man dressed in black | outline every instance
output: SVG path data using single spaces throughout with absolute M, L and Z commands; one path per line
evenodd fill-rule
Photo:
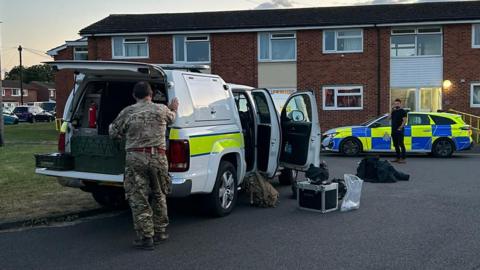
M 403 163 L 407 162 L 405 161 L 406 155 L 406 151 L 404 141 L 404 128 L 406 124 L 407 120 L 407 113 L 402 107 L 401 100 L 397 98 L 394 102 L 394 106 L 390 116 L 391 118 L 391 136 L 396 153 L 396 158 L 393 162 Z

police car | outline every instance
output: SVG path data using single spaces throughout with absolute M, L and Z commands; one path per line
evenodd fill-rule
M 409 112 L 407 123 L 405 127 L 405 138 L 404 140 L 407 152 L 430 153 L 438 157 L 449 157 L 456 151 L 460 151 L 470 149 L 473 144 L 471 127 L 464 122 L 460 115 L 445 113 Z M 391 122 L 387 114 L 383 116 L 370 120 L 360 125 L 335 128 L 329 130 L 322 135 L 322 148 L 328 151 L 339 152 L 348 156 L 355 156 L 362 152 L 393 152 L 394 148 L 391 139 Z
M 315 98 L 311 92 L 295 93 L 286 99 L 288 113 L 284 110 L 279 113 L 268 90 L 239 85 L 228 84 L 218 75 L 198 72 L 209 66 L 171 65 L 159 65 L 142 63 L 103 61 L 57 61 L 49 63 L 55 70 L 73 71 L 76 76 L 76 83 L 65 105 L 62 128 L 59 137 L 59 148 L 56 154 L 37 157 L 36 173 L 56 177 L 62 185 L 76 187 L 91 193 L 96 201 L 103 205 L 114 206 L 124 202 L 123 177 L 125 162 L 124 145 L 111 139 L 108 134 L 108 127 L 123 108 L 134 103 L 132 92 L 134 84 L 139 81 L 148 81 L 154 91 L 153 102 L 166 104 L 176 97 L 180 103 L 175 122 L 168 127 L 167 135 L 169 169 L 172 179 L 172 196 L 179 197 L 197 194 L 204 198 L 205 206 L 213 215 L 222 216 L 229 214 L 235 205 L 239 188 L 248 174 L 259 172 L 270 178 L 280 173 L 280 182 L 289 183 L 298 171 L 307 170 L 310 164 L 319 165 L 320 161 L 321 136 L 318 118 Z

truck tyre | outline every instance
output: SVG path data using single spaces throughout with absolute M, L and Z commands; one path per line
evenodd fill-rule
M 96 189 L 92 191 L 92 195 L 96 202 L 105 207 L 113 209 L 126 209 L 128 206 L 123 189 L 109 188 L 102 189 L 104 188 L 100 189 Z
M 341 143 L 340 147 L 340 151 L 343 155 L 348 156 L 358 156 L 362 150 L 362 146 L 360 142 L 357 139 L 353 138 L 347 138 Z
M 452 142 L 448 139 L 439 139 L 433 144 L 432 149 L 432 153 L 434 157 L 448 158 L 451 157 L 454 151 L 454 146 Z
M 281 173 L 278 178 L 281 185 L 291 185 L 295 180 L 297 173 L 296 171 L 291 169 L 286 168 L 282 170 Z
M 220 217 L 225 216 L 231 213 L 235 205 L 237 198 L 238 193 L 237 188 L 237 173 L 235 168 L 230 162 L 226 161 L 221 161 L 217 175 L 215 184 L 212 193 L 209 194 L 206 199 L 207 206 L 210 214 L 215 217 Z

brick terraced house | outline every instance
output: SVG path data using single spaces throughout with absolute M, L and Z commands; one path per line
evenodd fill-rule
M 69 42 L 48 52 L 57 60 L 73 59 L 139 61 L 153 63 L 168 63 L 207 64 L 211 66 L 210 72 L 220 75 L 228 82 L 270 89 L 272 92 L 313 91 L 317 97 L 322 130 L 341 125 L 360 123 L 372 117 L 389 111 L 391 100 L 401 98 L 409 109 L 417 111 L 432 111 L 454 109 L 480 115 L 480 1 L 334 7 L 165 14 L 111 15 L 81 30 L 82 39 Z M 59 112 L 73 84 L 72 72 L 60 71 L 56 77 L 57 101 Z M 447 88 L 445 82 L 452 83 Z

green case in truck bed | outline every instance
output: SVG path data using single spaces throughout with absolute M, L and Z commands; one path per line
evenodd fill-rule
M 73 136 L 71 142 L 71 153 L 74 158 L 74 162 L 75 170 L 78 171 L 107 174 L 114 174 L 116 175 L 124 173 L 125 163 L 125 142 L 111 139 L 108 135 L 95 135 L 93 136 Z

